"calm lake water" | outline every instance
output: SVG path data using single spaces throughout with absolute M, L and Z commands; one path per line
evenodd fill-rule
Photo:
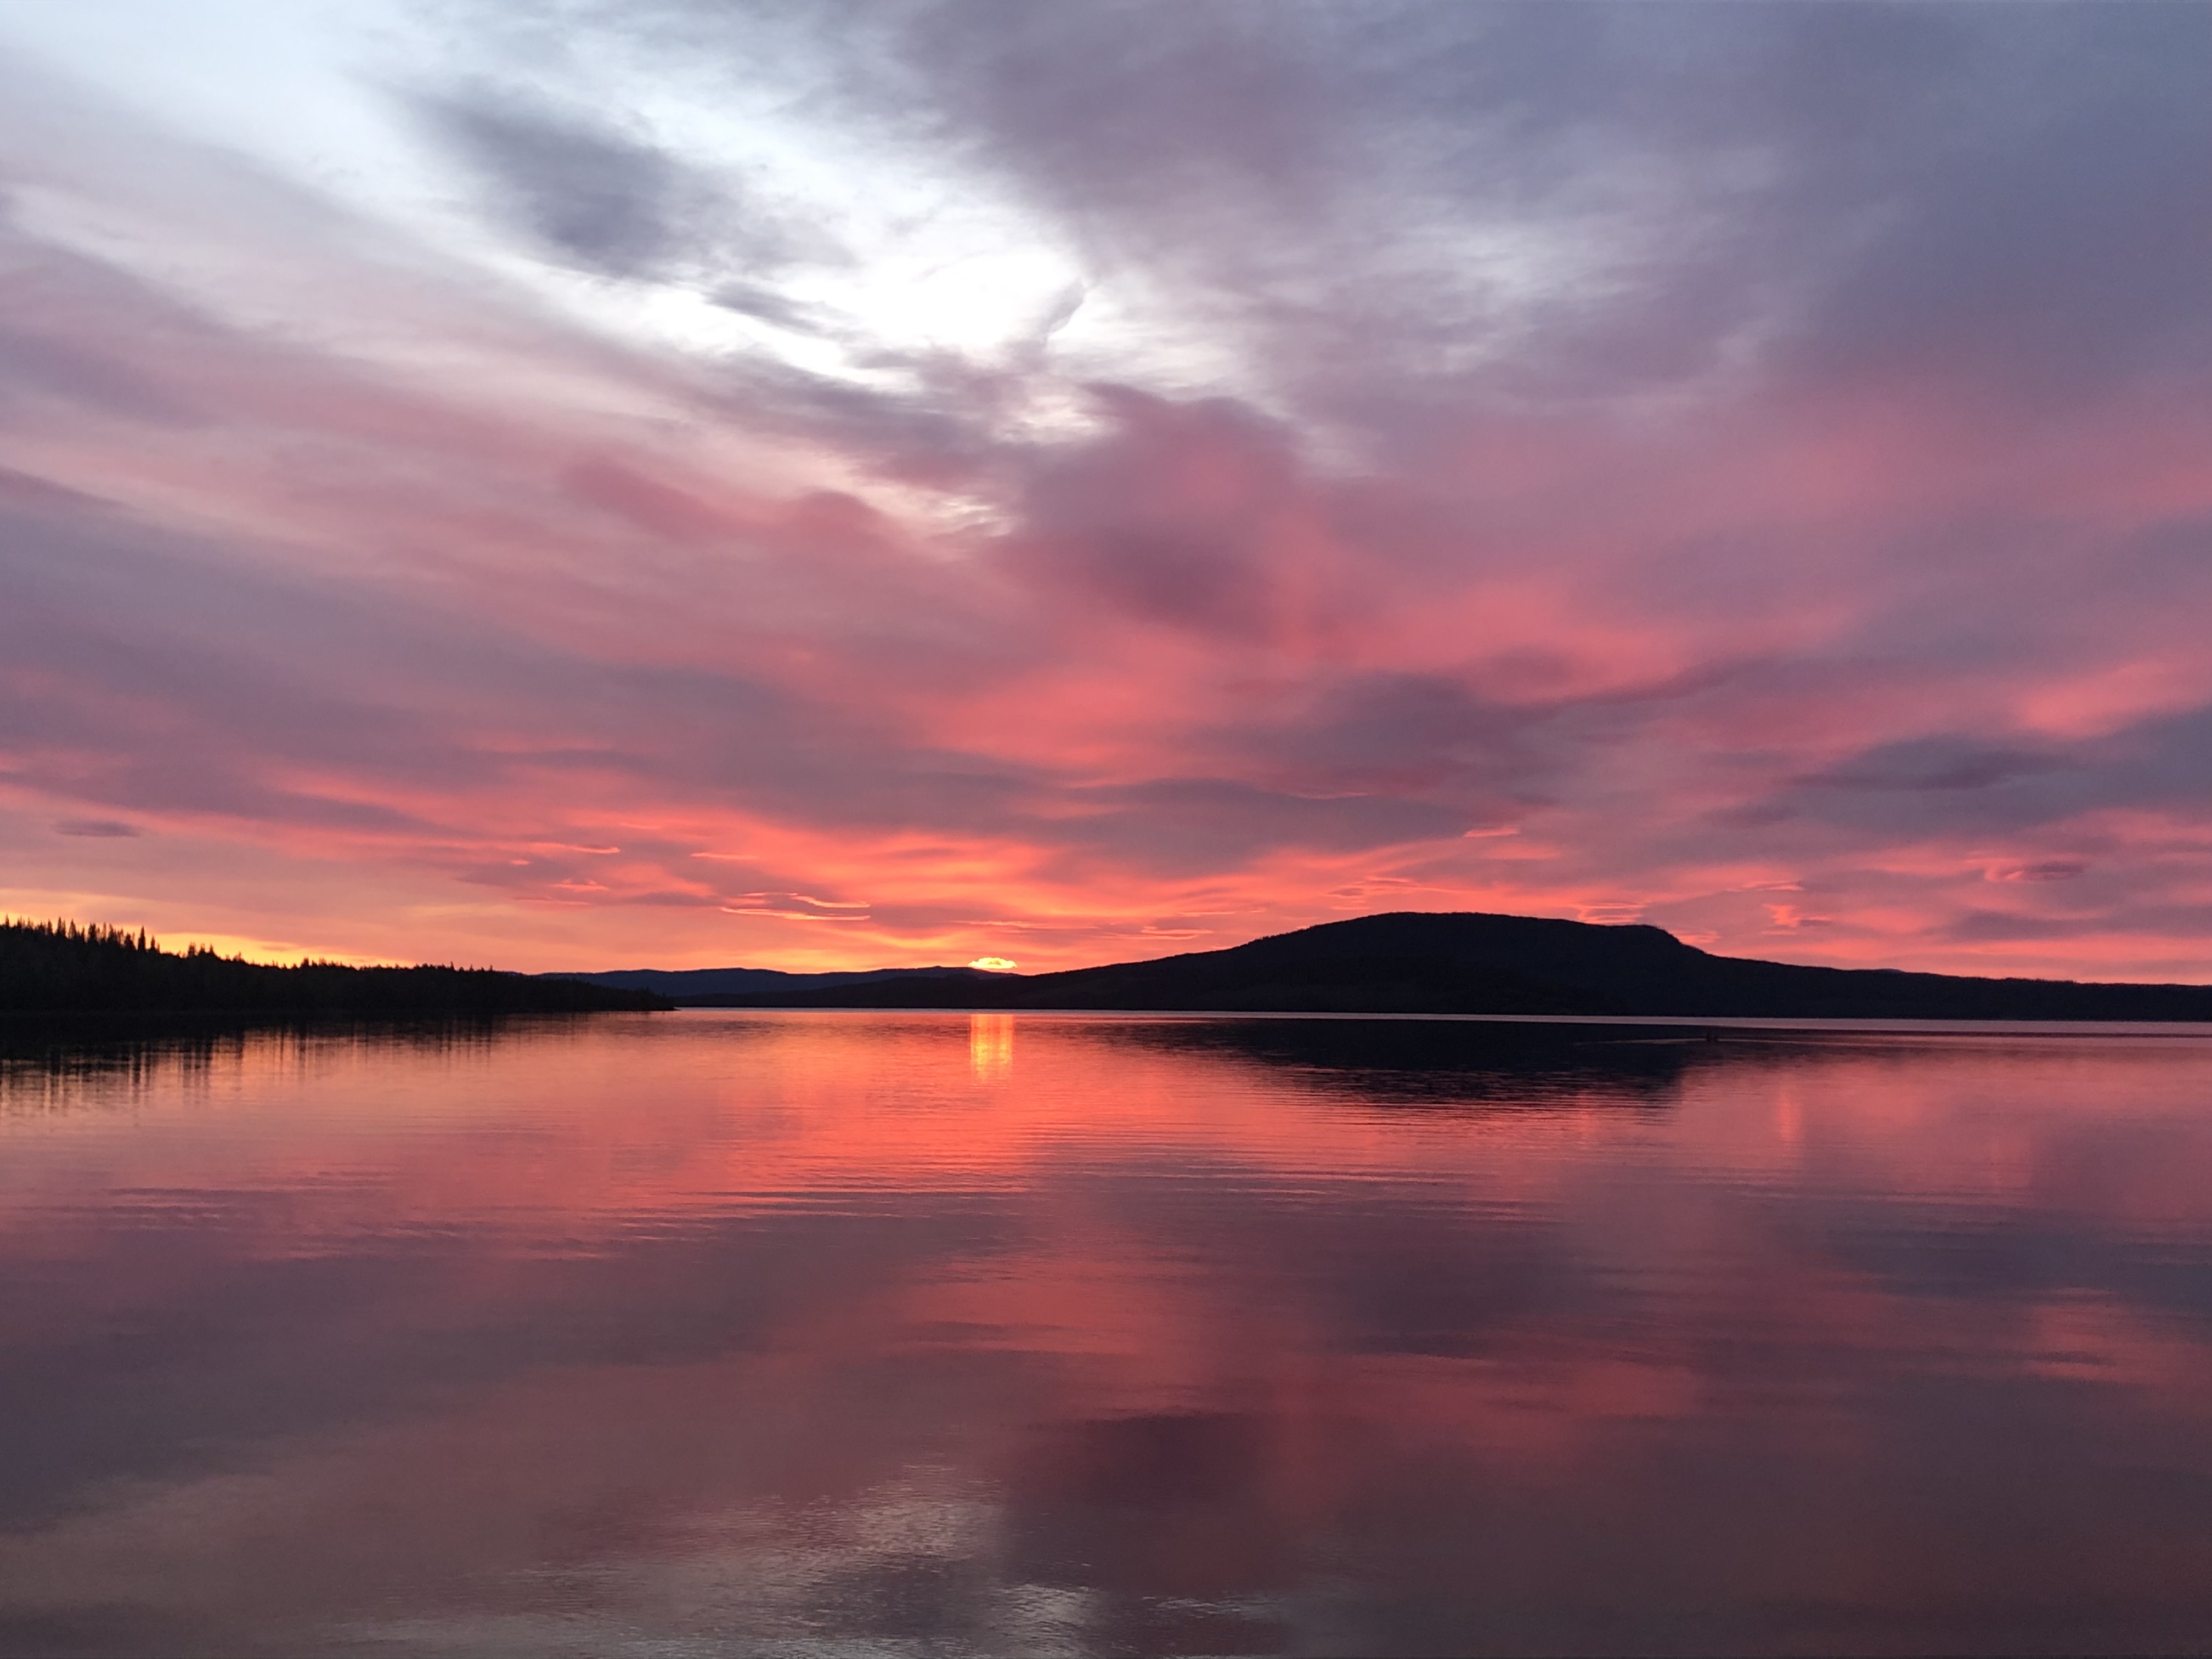
M 1725 1035 L 1725 1041 L 1528 1042 L 1449 1022 L 691 1012 L 439 1033 L 265 1035 L 34 1056 L 0 1074 L 0 1654 L 558 1656 L 2202 1651 L 2212 1646 L 2212 1038 Z

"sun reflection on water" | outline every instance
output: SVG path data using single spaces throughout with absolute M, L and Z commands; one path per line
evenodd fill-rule
M 973 1013 L 969 1018 L 969 1058 L 971 1072 L 978 1080 L 992 1082 L 1006 1079 L 1011 1073 L 1013 1055 L 1014 1016 L 1003 1013 Z

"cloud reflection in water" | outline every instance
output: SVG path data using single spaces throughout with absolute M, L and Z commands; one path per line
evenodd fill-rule
M 924 1653 L 2009 1650 L 2185 1648 L 2212 1611 L 2212 1129 L 2202 1115 L 2212 1050 L 2192 1041 L 1641 1043 L 1504 1048 L 1478 1028 L 1369 1022 L 702 1013 L 380 1039 L 256 1036 L 7 1073 L 6 1342 L 0 1652 Z

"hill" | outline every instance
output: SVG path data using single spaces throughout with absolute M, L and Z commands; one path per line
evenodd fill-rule
M 69 923 L 0 922 L 0 1014 L 247 1014 L 292 1018 L 337 1016 L 410 1018 L 661 1009 L 673 1005 L 652 992 L 546 980 L 490 969 L 436 966 L 358 968 L 315 961 L 289 968 L 258 964 L 199 947 L 173 954 L 143 934 Z
M 1480 913 L 1392 913 L 1321 925 L 1219 951 L 1035 975 L 1011 975 L 981 982 L 903 979 L 864 986 L 685 999 L 724 1006 L 1101 1009 L 1107 1010 L 1565 1014 L 1706 1018 L 2148 1020 L 2212 1020 L 2212 987 L 2080 982 L 1814 967 L 1711 955 L 1653 926 L 1611 926 Z

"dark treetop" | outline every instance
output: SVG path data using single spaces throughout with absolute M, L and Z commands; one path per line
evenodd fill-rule
M 656 994 L 477 969 L 438 966 L 359 968 L 314 961 L 291 967 L 263 966 L 198 947 L 179 954 L 163 951 L 145 934 L 70 923 L 0 922 L 0 1013 L 252 1014 L 293 1018 L 354 1016 L 409 1018 L 655 1009 L 672 1006 Z

